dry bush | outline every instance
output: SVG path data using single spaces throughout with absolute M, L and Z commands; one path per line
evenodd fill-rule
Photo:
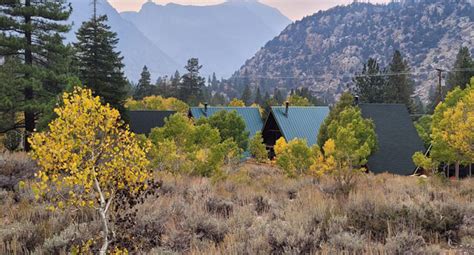
M 31 179 L 34 175 L 37 169 L 36 165 L 26 153 L 22 152 L 16 152 L 12 153 L 8 152 L 3 152 L 5 153 L 0 153 L 0 189 L 4 189 L 13 190 L 16 185 L 22 180 Z
M 132 253 L 149 254 L 325 254 L 407 254 L 472 253 L 474 228 L 473 179 L 450 183 L 431 178 L 424 180 L 414 177 L 402 177 L 385 174 L 362 176 L 348 196 L 339 196 L 331 187 L 333 180 L 324 178 L 319 181 L 309 178 L 289 179 L 276 169 L 263 165 L 245 164 L 230 173 L 225 180 L 215 183 L 206 178 L 168 175 L 162 172 L 156 175 L 163 182 L 156 195 L 133 207 L 133 224 L 126 228 L 117 228 L 120 232 L 114 246 L 125 247 Z M 44 207 L 31 200 L 30 195 L 26 190 L 13 192 L 0 190 L 0 207 L 9 209 L 0 212 L 0 222 L 5 222 L 0 228 L 0 255 L 14 251 L 20 254 L 34 251 L 40 254 L 63 253 L 70 251 L 71 246 L 99 235 L 98 230 L 93 227 L 95 218 L 93 213 L 67 215 L 62 212 L 47 212 Z

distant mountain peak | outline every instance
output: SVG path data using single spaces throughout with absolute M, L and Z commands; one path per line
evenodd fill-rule
M 241 64 L 244 60 L 250 57 L 266 43 L 280 33 L 291 21 L 276 9 L 254 0 L 232 0 L 218 4 L 203 6 L 183 5 L 172 3 L 161 5 L 148 2 L 144 4 L 139 12 L 123 12 L 122 17 L 129 21 L 154 43 L 181 65 L 177 68 L 181 69 L 189 58 L 198 57 L 203 67 L 202 73 L 206 75 L 216 72 L 217 76 L 230 76 Z
M 362 67 L 369 57 L 375 58 L 385 67 L 395 50 L 400 50 L 412 68 L 416 82 L 416 93 L 423 101 L 427 100 L 432 85 L 437 83 L 437 74 L 434 68 L 441 66 L 449 69 L 460 46 L 466 46 L 474 53 L 474 21 L 472 1 L 462 0 L 407 0 L 402 3 L 393 2 L 386 4 L 356 3 L 332 8 L 326 11 L 321 11 L 290 24 L 281 34 L 270 41 L 253 57 L 240 68 L 231 79 L 236 81 L 245 79 L 253 85 L 272 92 L 275 87 L 288 90 L 299 87 L 307 87 L 320 96 L 329 99 L 334 99 L 352 83 L 352 78 Z

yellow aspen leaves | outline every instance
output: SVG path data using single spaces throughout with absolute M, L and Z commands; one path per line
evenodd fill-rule
M 287 143 L 284 137 L 280 137 L 276 142 L 275 146 L 274 147 L 275 154 L 278 156 L 279 154 L 283 153 L 283 152 L 286 148 L 287 147 Z
M 56 207 L 61 209 L 68 205 L 97 207 L 100 196 L 98 189 L 104 194 L 106 200 L 112 199 L 113 194 L 122 189 L 128 189 L 133 192 L 142 189 L 149 176 L 147 169 L 149 163 L 146 154 L 151 144 L 138 141 L 134 134 L 128 131 L 128 127 L 121 121 L 119 112 L 107 105 L 102 104 L 99 97 L 93 97 L 91 90 L 77 87 L 72 93 L 64 93 L 62 106 L 54 110 L 59 117 L 50 123 L 48 131 L 33 134 L 30 140 L 32 148 L 31 154 L 41 168 L 37 175 L 37 182 L 32 186 L 37 198 L 46 193 L 56 201 Z

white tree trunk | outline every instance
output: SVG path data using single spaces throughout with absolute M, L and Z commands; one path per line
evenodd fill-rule
M 99 252 L 100 255 L 106 255 L 109 243 L 108 236 L 109 234 L 108 225 L 106 213 L 102 207 L 101 209 L 100 207 L 99 212 L 102 222 L 103 239 L 103 243 L 101 248 Z
M 98 209 L 100 217 L 102 222 L 103 242 L 102 246 L 99 252 L 100 255 L 106 255 L 109 243 L 110 243 L 109 238 L 109 229 L 108 225 L 107 212 L 113 198 L 113 194 L 112 193 L 108 201 L 106 203 L 105 197 L 100 187 L 98 180 L 95 178 L 94 182 L 96 191 L 99 193 L 100 203 L 100 205 Z

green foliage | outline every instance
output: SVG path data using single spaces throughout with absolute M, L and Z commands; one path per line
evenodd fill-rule
M 328 127 L 331 122 L 336 119 L 341 112 L 348 107 L 352 106 L 354 103 L 354 97 L 349 93 L 343 93 L 340 99 L 339 100 L 331 110 L 329 114 L 322 124 L 319 131 L 317 142 L 319 147 L 322 148 L 327 140 L 329 139 L 328 134 Z
M 151 82 L 151 75 L 146 65 L 145 65 L 142 70 L 141 77 L 137 85 L 133 98 L 136 100 L 141 100 L 145 97 L 152 96 L 156 91 L 156 86 L 152 85 Z
M 143 100 L 138 101 L 130 99 L 126 102 L 125 106 L 130 110 L 168 110 L 177 111 L 184 114 L 188 113 L 189 107 L 187 104 L 182 101 L 175 98 L 164 98 L 160 96 L 150 96 L 142 99 Z
M 287 101 L 292 106 L 310 106 L 314 105 L 306 98 L 301 96 L 295 95 L 293 95 L 289 97 L 288 96 Z
M 260 106 L 263 106 L 264 102 L 264 99 L 262 95 L 259 87 L 256 88 L 254 104 L 256 104 Z
M 396 50 L 394 53 L 391 61 L 386 69 L 381 68 L 375 59 L 369 58 L 368 62 L 364 66 L 362 72 L 357 74 L 353 81 L 355 84 L 357 93 L 360 97 L 361 102 L 368 103 L 396 103 L 405 104 L 411 112 L 415 112 L 415 105 L 411 97 L 413 93 L 413 86 L 414 82 L 409 74 L 410 68 L 407 61 L 403 57 L 400 51 Z
M 56 96 L 62 92 L 66 84 L 66 80 L 70 73 L 71 52 L 69 47 L 64 46 L 62 39 L 62 34 L 68 32 L 71 27 L 66 23 L 71 12 L 71 7 L 63 0 L 55 1 L 0 1 L 0 50 L 0 56 L 4 56 L 5 64 L 0 65 L 0 113 L 14 113 L 23 112 L 24 120 L 20 123 L 15 123 L 5 129 L 24 127 L 28 133 L 32 133 L 36 127 L 37 121 L 52 111 L 53 107 L 57 100 Z M 27 150 L 30 144 L 26 143 Z
M 245 102 L 241 100 L 235 98 L 233 99 L 229 102 L 228 106 L 233 107 L 245 107 Z
M 197 125 L 204 124 L 208 124 L 219 131 L 221 138 L 221 142 L 222 142 L 228 139 L 231 139 L 238 144 L 239 148 L 243 150 L 247 150 L 248 143 L 249 137 L 249 133 L 246 129 L 246 125 L 244 119 L 235 111 L 223 111 L 218 112 L 207 118 L 202 118 L 197 121 Z
M 83 84 L 92 90 L 94 94 L 101 97 L 104 102 L 109 104 L 123 115 L 125 111 L 124 105 L 128 92 L 128 83 L 123 72 L 124 64 L 122 63 L 123 58 L 116 49 L 117 44 L 119 40 L 116 33 L 112 31 L 110 26 L 106 24 L 108 20 L 107 16 L 101 16 L 84 22 L 76 33 L 77 41 L 74 45 L 76 52 L 76 60 L 78 68 L 78 75 Z
M 301 139 L 294 139 L 282 148 L 282 152 L 278 154 L 276 158 L 277 165 L 283 169 L 288 177 L 292 177 L 293 178 L 307 173 L 310 167 L 314 162 L 313 151 L 308 146 L 306 141 Z
M 253 157 L 258 161 L 256 162 L 264 162 L 268 160 L 268 153 L 262 137 L 262 133 L 260 131 L 256 133 L 256 135 L 250 140 L 249 145 L 249 151 Z
M 471 56 L 469 47 L 461 47 L 457 55 L 453 68 L 452 69 L 457 70 L 448 74 L 448 77 L 446 82 L 450 89 L 452 89 L 458 86 L 462 89 L 466 88 L 470 81 L 471 77 L 474 77 L 474 61 Z
M 281 89 L 275 88 L 273 95 L 273 98 L 276 103 L 276 105 L 280 105 L 283 104 L 286 97 L 287 96 L 283 96 L 281 91 L 279 90 Z
M 179 99 L 184 101 L 192 106 L 196 106 L 203 101 L 203 97 L 202 90 L 205 85 L 205 78 L 200 76 L 199 72 L 202 67 L 203 66 L 199 64 L 199 60 L 196 58 L 189 59 L 185 68 L 188 71 L 181 78 L 179 93 Z
M 6 149 L 10 151 L 14 151 L 20 146 L 22 138 L 22 136 L 20 132 L 16 130 L 11 130 L 7 132 L 6 132 L 3 144 Z
M 385 72 L 379 65 L 376 59 L 369 58 L 367 63 L 364 65 L 361 73 L 357 73 L 355 78 L 353 78 L 356 88 L 356 92 L 360 98 L 360 101 L 366 103 L 384 103 L 384 93 L 386 89 L 387 82 L 384 76 Z
M 328 137 L 333 140 L 334 140 L 336 149 L 334 155 L 337 161 L 347 162 L 349 167 L 359 167 L 366 164 L 368 158 L 375 150 L 377 145 L 377 141 L 374 124 L 371 120 L 364 119 L 359 108 L 353 107 L 348 107 L 339 114 L 337 118 L 330 122 L 328 129 Z
M 432 149 L 430 155 L 433 159 L 439 162 L 452 163 L 460 161 L 461 159 L 456 153 L 445 141 L 442 136 L 443 131 L 449 128 L 449 123 L 443 122 L 445 112 L 452 108 L 454 108 L 466 93 L 466 91 L 461 89 L 458 86 L 448 93 L 444 101 L 437 106 L 434 113 L 432 117 L 432 123 L 431 127 L 432 131 L 431 137 L 432 141 Z
M 423 115 L 419 120 L 415 122 L 415 126 L 418 133 L 418 134 L 423 141 L 426 148 L 430 147 L 431 141 L 431 130 L 432 116 L 430 115 Z
M 222 166 L 233 162 L 235 158 L 239 158 L 241 151 L 235 142 L 229 139 L 222 141 L 218 129 L 212 127 L 208 124 L 204 123 L 195 126 L 191 120 L 186 116 L 178 113 L 169 117 L 166 121 L 165 127 L 153 129 L 149 137 L 153 145 L 150 155 L 152 159 L 152 164 L 158 171 L 167 171 L 176 174 L 190 174 L 211 177 L 224 175 Z
M 251 105 L 252 101 L 252 93 L 248 84 L 246 84 L 242 93 L 242 95 L 240 99 L 244 102 L 245 106 L 247 106 Z
M 309 101 L 310 105 L 324 105 L 324 103 L 317 97 L 313 95 L 309 89 L 310 88 L 305 87 L 294 90 L 291 90 L 290 95 L 291 96 L 298 96 L 304 98 L 305 98 Z
M 439 165 L 440 164 L 431 158 L 426 156 L 421 152 L 416 152 L 413 156 L 412 158 L 415 165 L 422 168 L 427 171 L 429 171 L 433 174 Z
M 410 112 L 414 112 L 414 103 L 411 97 L 414 91 L 413 86 L 414 82 L 409 73 L 410 69 L 408 62 L 404 60 L 402 55 L 400 51 L 396 50 L 388 67 L 387 85 L 384 91 L 384 103 L 396 103 L 405 104 L 410 110 Z

